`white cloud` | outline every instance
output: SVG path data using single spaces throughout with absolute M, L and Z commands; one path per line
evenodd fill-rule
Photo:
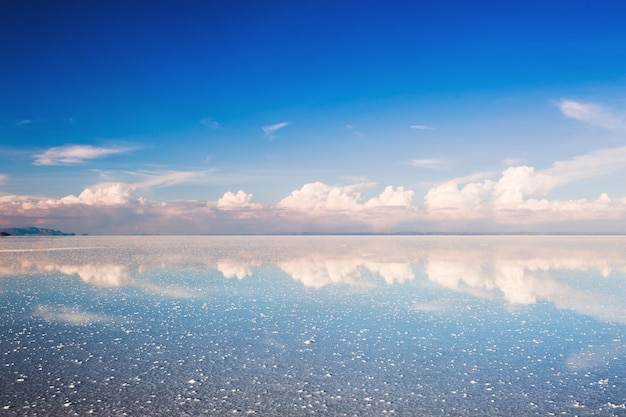
M 411 190 L 407 190 L 401 186 L 395 188 L 389 184 L 378 197 L 375 197 L 365 202 L 364 207 L 410 207 L 414 192 Z
M 132 195 L 136 188 L 134 186 L 122 183 L 101 183 L 84 189 L 82 193 L 77 197 L 72 195 L 59 199 L 60 203 L 65 204 L 82 204 L 90 206 L 94 206 L 98 205 L 105 206 L 123 205 L 127 204 L 131 201 Z
M 435 128 L 430 126 L 424 125 L 410 125 L 411 129 L 422 130 L 432 130 Z
M 345 127 L 350 130 L 353 131 L 355 136 L 359 137 L 363 137 L 363 135 L 361 131 L 359 129 L 357 125 L 349 124 L 348 123 Z
M 520 158 L 507 158 L 501 161 L 502 165 L 507 166 L 513 166 L 520 165 L 524 164 L 524 160 Z
M 610 174 L 626 167 L 626 147 L 599 150 L 567 160 L 554 162 L 550 168 L 540 169 L 525 165 L 508 167 L 498 174 L 483 172 L 443 182 L 428 189 L 419 205 L 413 202 L 414 191 L 401 186 L 386 185 L 377 195 L 372 193 L 375 183 L 354 181 L 351 185 L 330 185 L 320 182 L 306 183 L 273 205 L 262 206 L 253 202 L 253 195 L 243 191 L 227 192 L 215 201 L 149 201 L 141 194 L 153 188 L 193 182 L 214 181 L 207 171 L 175 171 L 130 173 L 144 177 L 130 183 L 109 181 L 89 186 L 77 195 L 53 198 L 0 194 L 0 224 L 34 224 L 80 233 L 251 233 L 402 231 L 520 231 L 626 231 L 626 196 L 610 196 L 598 188 L 597 197 L 566 200 L 553 199 L 549 195 L 557 188 L 576 181 Z M 364 197 L 366 190 L 370 196 Z
M 33 121 L 29 119 L 20 119 L 22 120 L 18 120 L 15 124 L 17 126 L 21 126 L 28 125 L 33 123 Z
M 413 219 L 417 209 L 411 203 L 414 192 L 401 187 L 387 186 L 380 195 L 364 200 L 360 194 L 364 190 L 373 187 L 374 183 L 365 183 L 342 186 L 333 186 L 318 182 L 306 184 L 299 190 L 295 190 L 276 205 L 277 209 L 284 210 L 283 217 L 297 219 L 298 223 L 304 224 L 308 221 L 318 221 L 309 226 L 315 229 L 333 232 L 342 231 L 383 231 L 399 223 Z
M 522 203 L 527 196 L 536 195 L 544 195 L 558 185 L 558 181 L 555 177 L 545 173 L 535 171 L 533 167 L 524 166 L 510 167 L 503 171 L 501 178 L 492 187 L 494 204 L 498 206 L 509 207 Z
M 612 218 L 624 211 L 623 201 L 613 201 L 604 194 L 594 201 L 584 199 L 563 201 L 536 198 L 545 196 L 555 188 L 576 181 L 608 174 L 626 166 L 626 147 L 600 150 L 565 161 L 557 161 L 548 169 L 537 171 L 533 167 L 525 166 L 510 167 L 503 171 L 499 179 L 495 180 L 488 179 L 464 183 L 458 180 L 449 181 L 432 188 L 427 193 L 424 200 L 425 206 L 433 218 L 444 218 L 455 217 L 460 219 L 485 218 L 491 217 L 496 220 L 505 221 L 531 222 L 602 218 L 608 216 Z
M 626 146 L 622 147 L 612 148 L 597 150 L 585 155 L 578 156 L 566 161 L 556 161 L 550 169 L 545 170 L 546 174 L 553 176 L 557 179 L 559 183 L 566 183 L 587 178 L 602 176 L 617 171 L 626 167 Z
M 307 183 L 299 190 L 294 190 L 291 194 L 280 201 L 277 205 L 277 207 L 290 210 L 310 212 L 314 213 L 322 211 L 349 211 L 361 208 L 361 199 L 360 190 L 373 186 L 373 183 L 368 183 L 345 186 L 333 186 L 327 185 L 321 182 Z
M 229 192 L 224 193 L 223 197 L 217 201 L 217 208 L 228 211 L 228 210 L 251 209 L 258 209 L 262 208 L 260 204 L 256 203 L 252 203 L 253 195 L 246 193 L 242 190 L 239 190 L 237 193 Z
M 208 174 L 212 172 L 211 170 L 201 170 L 197 171 L 139 171 L 132 174 L 145 178 L 133 185 L 138 188 L 143 188 L 166 187 L 181 184 L 196 183 L 206 181 Z
M 453 180 L 441 184 L 428 190 L 424 200 L 425 207 L 431 217 L 436 219 L 443 218 L 453 218 L 470 219 L 478 217 L 483 217 L 487 215 L 485 205 L 495 182 L 489 180 L 477 183 L 470 183 L 460 188 L 458 182 Z
M 626 121 L 623 119 L 613 114 L 609 111 L 598 105 L 587 103 L 583 103 L 571 100 L 564 99 L 557 104 L 562 113 L 567 117 L 571 118 L 596 126 L 608 129 L 622 129 L 626 128 Z
M 35 157 L 34 165 L 70 165 L 81 164 L 93 159 L 100 159 L 112 155 L 128 153 L 136 148 L 128 147 L 96 147 L 89 145 L 66 145 L 68 146 L 56 147 L 48 149 L 42 153 L 34 155 Z
M 409 164 L 414 167 L 419 168 L 436 169 L 440 169 L 446 166 L 446 162 L 439 159 L 431 158 L 433 159 L 415 159 L 410 161 Z
M 264 131 L 266 139 L 273 140 L 275 137 L 275 133 L 279 130 L 287 126 L 289 122 L 283 122 L 275 124 L 264 126 L 263 125 L 262 130 Z
M 0 185 L 4 185 L 7 181 L 8 180 L 8 176 L 3 174 L 0 174 Z
M 217 121 L 210 117 L 208 117 L 201 120 L 200 123 L 210 128 L 215 129 L 219 128 L 221 126 L 220 125 Z

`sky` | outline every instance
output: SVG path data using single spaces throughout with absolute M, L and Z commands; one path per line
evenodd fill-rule
M 411 232 L 510 233 L 626 233 L 626 4 L 619 1 L 341 1 L 211 1 L 24 1 L 4 3 L 0 28 L 0 227 L 38 226 L 82 234 L 217 234 Z

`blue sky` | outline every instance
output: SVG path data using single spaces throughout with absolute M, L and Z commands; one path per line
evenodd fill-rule
M 239 233 L 401 231 L 498 232 L 626 232 L 626 6 L 618 2 L 376 2 L 48 2 L 26 1 L 7 4 L 0 19 L 0 226 L 37 225 L 81 233 Z

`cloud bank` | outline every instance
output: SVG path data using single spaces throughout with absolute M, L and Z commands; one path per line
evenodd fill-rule
M 319 181 L 304 184 L 273 204 L 253 203 L 253 194 L 243 190 L 225 192 L 216 200 L 170 201 L 150 201 L 151 189 L 193 183 L 200 184 L 208 180 L 211 171 L 144 171 L 134 174 L 140 178 L 135 183 L 105 182 L 87 186 L 80 193 L 59 198 L 48 198 L 22 195 L 0 194 L 0 225 L 40 225 L 80 233 L 134 233 L 203 234 L 207 233 L 382 232 L 405 231 L 519 231 L 626 232 L 626 200 L 625 196 L 611 197 L 600 189 L 594 199 L 557 199 L 549 197 L 556 189 L 575 182 L 613 174 L 626 167 L 626 146 L 598 150 L 566 160 L 554 162 L 549 168 L 541 169 L 526 165 L 509 166 L 498 175 L 478 173 L 433 184 L 421 198 L 416 198 L 415 191 L 400 185 L 380 185 L 370 182 L 342 185 L 327 184 Z M 11 178 L 0 176 L 0 182 L 9 182 Z

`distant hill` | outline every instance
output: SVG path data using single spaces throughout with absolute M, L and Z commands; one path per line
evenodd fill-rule
M 67 233 L 56 230 L 44 228 L 32 227 L 27 227 L 23 228 L 4 228 L 0 229 L 0 236 L 74 236 L 74 233 Z

